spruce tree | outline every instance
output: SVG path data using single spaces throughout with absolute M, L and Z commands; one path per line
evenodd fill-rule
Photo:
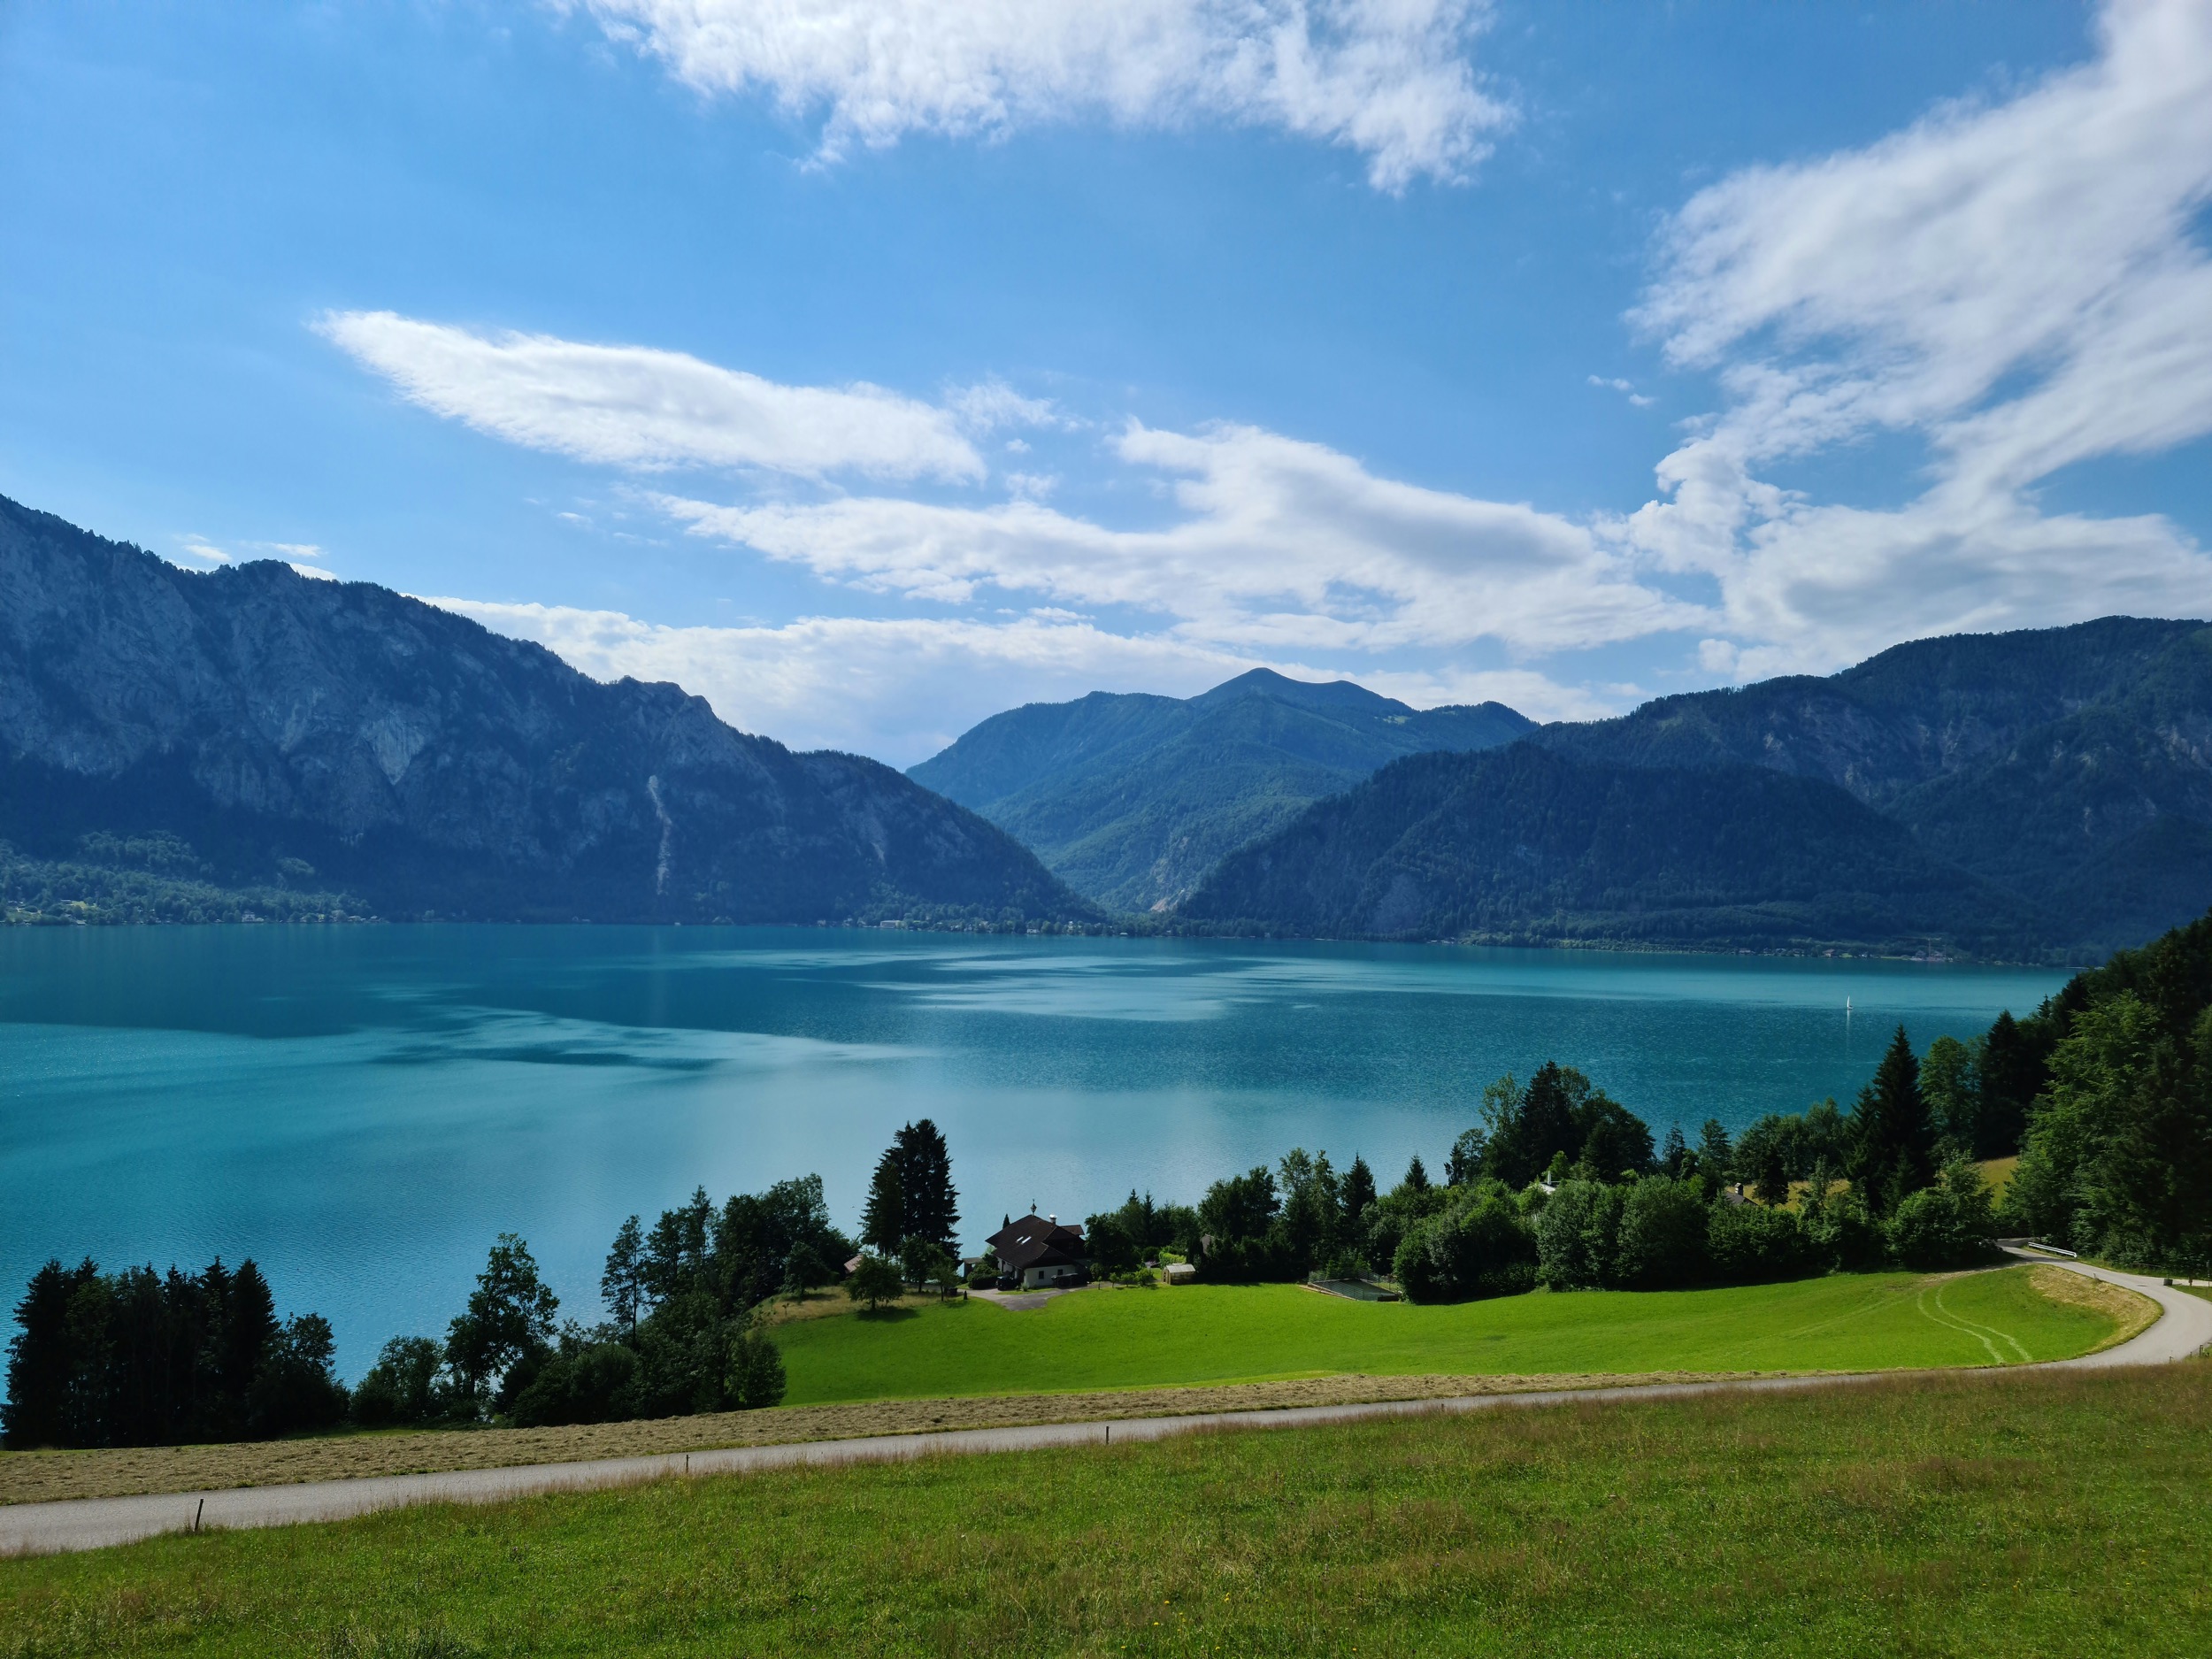
M 2032 1103 L 2045 1082 L 2045 1066 L 2026 1035 L 2008 1010 L 2001 1013 L 1985 1039 L 1979 1069 L 1979 1111 L 1976 1140 L 1977 1155 L 1985 1157 L 2008 1156 L 2023 1148 Z
M 603 1300 L 617 1325 L 633 1332 L 648 1306 L 645 1279 L 645 1249 L 639 1216 L 632 1215 L 622 1225 L 606 1258 L 601 1283 Z
M 905 1204 L 898 1151 L 895 1146 L 880 1156 L 872 1175 L 863 1217 L 862 1241 L 872 1249 L 887 1256 L 895 1256 L 904 1236 Z
M 1862 1091 L 1852 1117 L 1853 1180 L 1869 1211 L 1878 1217 L 1888 1215 L 1906 1196 L 1929 1185 L 1934 1178 L 1934 1123 L 1918 1084 L 1918 1063 L 1901 1024 L 1870 1084 Z
M 1348 1235 L 1357 1231 L 1360 1217 L 1368 1205 L 1376 1202 L 1378 1196 L 1376 1185 L 1371 1171 L 1361 1156 L 1356 1154 L 1343 1179 L 1340 1196 L 1346 1231 Z
M 896 1133 L 891 1155 L 897 1159 L 902 1194 L 902 1238 L 917 1237 L 949 1248 L 956 1241 L 958 1219 L 956 1189 L 951 1182 L 949 1149 L 945 1138 L 932 1120 L 926 1118 L 905 1125 Z
M 1417 1153 L 1411 1158 L 1401 1185 L 1408 1190 L 1417 1193 L 1427 1191 L 1430 1186 L 1430 1180 L 1422 1160 Z
M 1701 1126 L 1698 1161 L 1701 1171 L 1714 1182 L 1724 1182 L 1730 1179 L 1734 1159 L 1734 1152 L 1729 1135 L 1717 1119 L 1708 1118 Z

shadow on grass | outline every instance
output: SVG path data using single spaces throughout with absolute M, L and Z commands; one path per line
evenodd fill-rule
M 906 1307 L 887 1306 L 876 1309 L 860 1309 L 855 1317 L 864 1322 L 888 1323 L 908 1320 L 918 1317 L 918 1310 Z

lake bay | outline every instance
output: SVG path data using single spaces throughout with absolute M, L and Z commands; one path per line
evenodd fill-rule
M 10 1301 L 48 1256 L 202 1265 L 214 1255 L 261 1261 L 285 1312 L 312 1309 L 332 1318 L 344 1373 L 357 1377 L 390 1334 L 442 1332 L 498 1231 L 525 1235 L 570 1316 L 595 1321 L 600 1261 L 625 1215 L 653 1216 L 703 1183 L 716 1198 L 814 1171 L 841 1225 L 854 1228 L 872 1161 L 899 1123 L 929 1115 L 947 1132 L 970 1244 L 1026 1206 L 1077 1217 L 1137 1189 L 1194 1202 L 1208 1181 L 1303 1147 L 1366 1158 L 1387 1187 L 1416 1151 L 1436 1171 L 1491 1079 L 1554 1058 L 1577 1066 L 1655 1126 L 1742 1124 L 1832 1095 L 1847 1107 L 1900 1021 L 1916 1042 L 1979 1033 L 2001 1008 L 2025 1014 L 2064 980 L 2058 972 L 1879 961 L 1241 941 L 982 937 L 883 930 L 437 926 L 0 929 L 0 1276 Z

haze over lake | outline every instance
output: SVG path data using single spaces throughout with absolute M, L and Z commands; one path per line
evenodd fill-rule
M 283 1312 L 314 1308 L 334 1322 L 342 1372 L 356 1377 L 390 1334 L 442 1332 L 497 1231 L 524 1233 L 572 1316 L 595 1321 L 600 1261 L 623 1217 L 672 1205 L 703 1182 L 715 1197 L 818 1171 L 841 1226 L 855 1227 L 871 1163 L 900 1122 L 927 1114 L 949 1134 L 969 1243 L 1025 1205 L 1078 1217 L 1137 1188 L 1193 1202 L 1210 1179 L 1272 1160 L 1293 1145 L 1365 1156 L 1387 1187 L 1416 1150 L 1436 1170 L 1491 1079 L 1554 1058 L 1576 1064 L 1663 1133 L 1715 1116 L 1732 1127 L 1832 1094 L 1847 1106 L 1901 1019 L 1916 1041 L 1978 1033 L 2004 1007 L 2024 1014 L 2063 982 L 2063 972 L 1890 962 L 1240 941 L 979 937 L 829 929 L 439 927 L 0 929 L 0 1274 L 11 1297 L 47 1256 L 195 1264 L 254 1255 L 270 1273 Z

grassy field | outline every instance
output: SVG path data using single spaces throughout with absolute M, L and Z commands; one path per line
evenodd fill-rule
M 1087 1290 L 1017 1313 L 976 1299 L 883 1315 L 813 1318 L 778 1329 L 789 1380 L 788 1403 L 1236 1382 L 1337 1372 L 1490 1374 L 1845 1370 L 1996 1364 L 2063 1357 L 2100 1346 L 2115 1326 L 2096 1307 L 2054 1302 L 2033 1288 L 2025 1267 L 1964 1276 L 1842 1275 L 1771 1286 L 1672 1293 L 1543 1293 L 1452 1306 L 1356 1302 L 1287 1286 Z
M 1973 1364 L 2062 1356 L 2133 1334 L 2157 1313 L 2148 1300 L 2053 1267 L 1962 1279 L 1856 1279 L 1671 1296 L 1540 1296 L 1450 1310 L 1350 1303 L 1292 1287 L 1084 1293 L 1030 1313 L 916 1299 L 894 1314 L 864 1317 L 840 1301 L 780 1308 L 777 1334 L 794 1373 L 793 1398 L 780 1409 L 555 1428 L 355 1433 L 242 1444 L 0 1453 L 0 1504 L 511 1465 L 952 1428 L 1463 1394 L 1762 1371 Z
M 2203 1547 L 2212 1532 L 2212 1365 L 2111 1374 L 1965 1373 L 1807 1394 L 1523 1411 L 685 1482 L 474 1509 L 411 1509 L 330 1526 L 174 1538 L 88 1555 L 0 1563 L 0 1656 L 104 1654 L 204 1655 L 2197 1655 L 2212 1621 Z
M 1376 1402 L 1398 1402 L 1691 1380 L 1712 1374 L 1664 1373 L 1583 1377 L 1333 1376 L 1237 1385 L 856 1402 L 531 1429 L 483 1428 L 339 1433 L 274 1441 L 65 1450 L 0 1451 L 0 1509 L 10 1504 L 549 1463 L 936 1431 Z

